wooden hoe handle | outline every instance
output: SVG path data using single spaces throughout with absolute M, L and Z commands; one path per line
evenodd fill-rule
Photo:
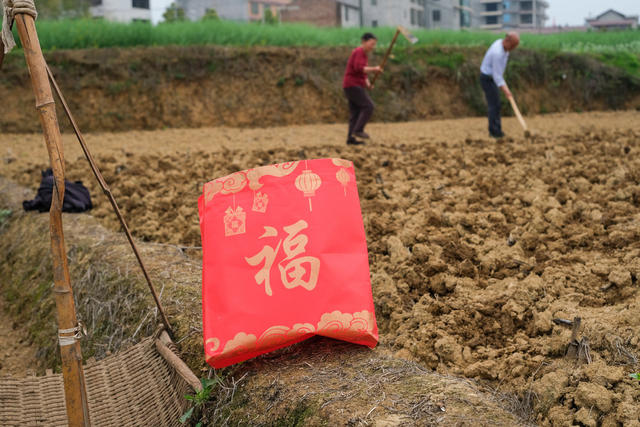
M 380 67 L 383 68 L 385 67 L 394 46 L 400 33 L 400 30 L 398 29 L 395 34 L 390 45 L 389 46 L 386 52 Z M 371 81 L 371 85 L 372 87 L 375 83 L 375 82 L 380 74 L 380 72 L 376 72 Z
M 508 98 L 519 122 L 524 130 L 528 132 L 528 128 L 518 107 L 513 96 Z

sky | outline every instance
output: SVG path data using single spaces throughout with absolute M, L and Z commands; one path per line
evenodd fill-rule
M 601 13 L 611 8 L 626 15 L 640 15 L 640 0 L 546 0 L 551 4 L 546 14 L 550 17 L 546 24 L 550 26 L 554 24 L 554 20 L 557 25 L 584 25 L 584 20 L 589 17 L 595 17 Z

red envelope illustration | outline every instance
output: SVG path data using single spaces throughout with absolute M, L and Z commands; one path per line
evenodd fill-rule
M 203 332 L 207 362 L 217 369 L 296 343 L 316 334 L 372 347 L 377 344 L 378 334 L 372 297 L 367 248 L 353 164 L 343 159 L 317 159 L 291 162 L 242 171 L 207 183 L 198 201 L 203 251 Z

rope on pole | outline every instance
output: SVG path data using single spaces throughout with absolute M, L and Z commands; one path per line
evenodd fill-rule
M 1 36 L 1 40 L 3 47 L 4 54 L 9 53 L 14 48 L 16 44 L 11 30 L 15 15 L 20 14 L 30 15 L 35 21 L 38 14 L 35 5 L 34 0 L 3 0 L 3 18 Z

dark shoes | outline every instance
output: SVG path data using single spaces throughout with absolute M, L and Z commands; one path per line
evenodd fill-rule
M 496 134 L 494 134 L 490 133 L 490 137 L 497 139 L 500 139 L 505 138 L 505 134 L 501 132 L 502 133 Z
M 361 132 L 355 132 L 351 135 L 348 136 L 347 143 L 349 145 L 363 145 L 366 143 L 361 139 L 368 139 L 370 138 L 368 134 L 363 131 L 359 131 Z M 357 137 L 358 139 L 355 138 Z

